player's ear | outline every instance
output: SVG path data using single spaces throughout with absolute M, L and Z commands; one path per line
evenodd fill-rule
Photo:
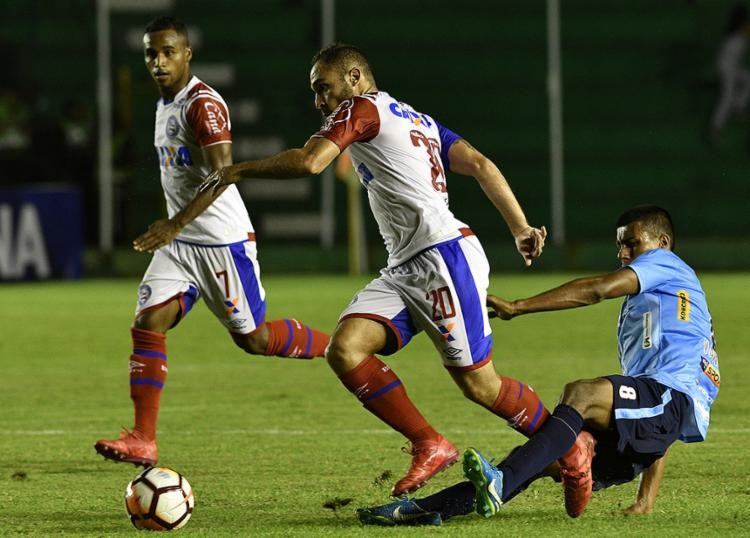
M 348 76 L 348 80 L 351 86 L 353 87 L 357 85 L 361 78 L 361 73 L 359 69 L 355 67 L 350 70 Z
M 191 47 L 186 47 L 186 56 L 187 62 L 189 62 L 191 61 L 193 52 Z
M 661 233 L 659 237 L 659 247 L 664 249 L 671 250 L 672 248 L 672 243 L 671 239 L 669 235 L 665 233 Z

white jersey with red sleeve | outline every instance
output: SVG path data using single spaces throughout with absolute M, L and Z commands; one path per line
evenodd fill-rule
M 418 112 L 383 91 L 354 97 L 341 103 L 333 113 L 329 115 L 320 131 L 313 136 L 324 137 L 335 143 L 342 151 L 349 147 L 354 167 L 367 190 L 370 205 L 389 254 L 388 267 L 393 267 L 401 264 L 420 252 L 437 244 L 461 235 L 460 229 L 467 226 L 454 217 L 449 208 L 445 169 L 448 165 L 447 154 L 450 145 L 460 138 L 427 115 Z
M 231 143 L 231 125 L 226 104 L 218 92 L 193 76 L 187 85 L 169 103 L 162 99 L 158 101 L 156 113 L 154 143 L 160 163 L 162 187 L 166 198 L 168 214 L 170 218 L 184 208 L 194 197 L 200 184 L 212 171 L 211 165 L 204 157 L 202 149 L 215 144 Z M 231 185 L 212 205 L 181 231 L 177 240 L 204 245 L 223 245 L 245 241 L 253 230 L 249 216 L 236 186 Z

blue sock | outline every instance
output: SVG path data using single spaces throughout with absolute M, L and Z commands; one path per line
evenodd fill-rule
M 422 509 L 429 512 L 439 512 L 443 521 L 455 516 L 471 514 L 474 510 L 475 488 L 471 482 L 466 481 L 453 485 L 425 498 L 413 500 Z
M 506 458 L 498 467 L 503 473 L 503 502 L 507 501 L 513 496 L 515 491 L 528 483 L 530 479 L 539 474 L 546 466 L 563 456 L 573 445 L 583 426 L 583 420 L 580 414 L 573 408 L 564 404 L 560 404 L 539 430 L 521 447 Z

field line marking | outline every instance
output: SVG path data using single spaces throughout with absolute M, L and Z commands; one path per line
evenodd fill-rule
M 315 430 L 268 428 L 266 429 L 232 429 L 216 431 L 196 431 L 184 430 L 178 433 L 182 435 L 248 435 L 313 436 L 341 434 L 346 435 L 386 435 L 397 434 L 391 429 L 327 429 Z M 0 430 L 0 436 L 51 436 L 74 435 L 95 435 L 102 432 L 75 430 L 51 429 L 47 430 Z M 750 434 L 750 428 L 711 428 L 708 434 L 727 434 L 731 435 Z M 475 431 L 470 430 L 446 429 L 443 433 L 453 435 L 481 435 L 488 434 L 487 430 Z M 512 430 L 507 428 L 498 428 L 492 434 L 508 435 L 516 433 Z

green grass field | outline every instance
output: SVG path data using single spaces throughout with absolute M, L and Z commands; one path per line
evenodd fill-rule
M 537 482 L 490 521 L 475 515 L 451 520 L 440 528 L 362 528 L 355 518 L 355 507 L 386 501 L 391 484 L 407 469 L 409 458 L 399 450 L 403 439 L 366 412 L 333 376 L 323 360 L 301 361 L 251 357 L 238 350 L 201 303 L 168 338 L 170 372 L 163 397 L 159 428 L 161 463 L 183 472 L 196 490 L 196 510 L 182 536 L 646 536 L 737 536 L 750 534 L 750 400 L 750 277 L 746 274 L 707 274 L 702 276 L 717 333 L 723 385 L 714 409 L 708 442 L 674 446 L 654 514 L 627 518 L 620 513 L 634 498 L 636 483 L 596 493 L 583 517 L 573 521 L 564 514 L 560 486 L 547 480 Z M 132 466 L 104 461 L 91 447 L 96 439 L 116 436 L 121 425 L 132 426 L 132 409 L 128 394 L 127 362 L 131 344 L 128 330 L 136 297 L 137 281 L 112 281 L 0 285 L 0 536 L 31 535 L 132 536 L 134 532 L 124 511 L 123 490 L 137 470 Z M 565 381 L 617 372 L 615 330 L 618 300 L 584 309 L 524 317 L 508 322 L 495 321 L 494 359 L 498 371 L 529 381 L 552 408 Z M 490 455 L 502 456 L 524 439 L 484 410 L 464 399 L 453 385 L 426 337 L 418 336 L 405 350 L 386 360 L 399 373 L 414 400 L 433 424 L 462 448 L 474 445 Z M 288 277 L 264 277 L 269 300 L 269 319 L 289 314 L 327 331 L 333 329 L 338 314 L 365 280 L 346 277 Z M 490 290 L 512 298 L 539 291 L 572 275 L 494 276 Z M 429 482 L 424 491 L 431 492 L 462 479 L 459 464 Z

